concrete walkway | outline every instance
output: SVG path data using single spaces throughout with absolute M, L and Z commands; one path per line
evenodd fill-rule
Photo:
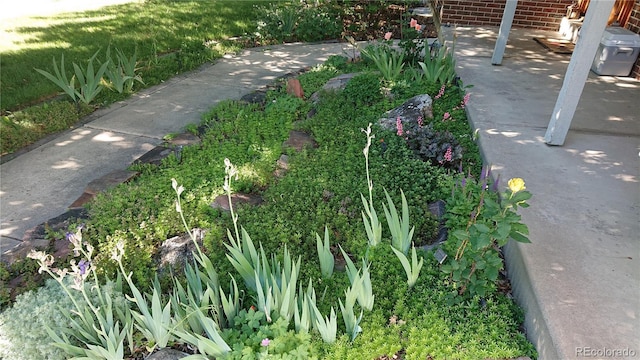
M 535 343 L 542 359 L 611 358 L 640 358 L 640 178 L 639 174 L 640 116 L 640 82 L 632 79 L 590 75 L 564 146 L 556 147 L 546 145 L 543 140 L 570 57 L 548 52 L 533 40 L 534 36 L 558 36 L 553 33 L 516 29 L 512 31 L 502 66 L 491 66 L 491 58 L 498 28 L 457 28 L 456 52 L 458 72 L 465 84 L 472 85 L 468 113 L 474 127 L 479 130 L 481 148 L 485 159 L 502 178 L 522 177 L 533 195 L 530 208 L 520 211 L 529 228 L 532 244 L 510 243 L 505 254 L 515 296 L 526 312 L 526 326 L 529 338 Z
M 542 359 L 605 358 L 625 358 L 621 356 L 608 356 L 604 351 L 632 351 L 640 358 L 639 338 L 640 280 L 638 144 L 640 139 L 640 83 L 629 79 L 591 76 L 565 146 L 549 147 L 542 141 L 569 59 L 568 55 L 552 55 L 530 39 L 535 33 L 513 30 L 502 67 L 492 67 L 489 60 L 498 29 L 459 29 L 456 47 L 458 71 L 465 84 L 473 85 L 468 111 L 473 124 L 479 131 L 482 150 L 487 161 L 502 178 L 523 177 L 534 196 L 529 207 L 521 212 L 530 229 L 532 244 L 510 244 L 506 253 L 514 294 L 525 309 L 528 336 L 536 344 Z M 345 44 L 275 46 L 269 49 L 254 49 L 169 81 L 96 113 L 92 121 L 0 166 L 0 252 L 18 245 L 27 230 L 65 212 L 70 204 L 80 196 L 89 182 L 115 170 L 124 169 L 133 161 L 160 143 L 167 133 L 181 132 L 185 125 L 200 121 L 200 114 L 223 99 L 237 99 L 289 72 L 324 61 L 330 54 L 342 54 Z

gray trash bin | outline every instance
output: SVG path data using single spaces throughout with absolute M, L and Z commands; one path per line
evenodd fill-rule
M 628 76 L 630 73 L 640 51 L 640 35 L 626 29 L 619 27 L 607 27 L 604 32 L 597 52 L 590 69 L 599 75 L 618 76 Z

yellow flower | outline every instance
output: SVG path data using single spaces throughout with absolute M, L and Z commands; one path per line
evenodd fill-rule
M 508 186 L 510 190 L 514 193 L 521 191 L 526 189 L 524 180 L 521 178 L 513 178 L 508 181 Z

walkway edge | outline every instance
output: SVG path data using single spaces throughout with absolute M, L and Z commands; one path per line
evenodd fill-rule
M 518 304 L 525 312 L 525 319 L 524 324 L 526 331 L 527 338 L 535 345 L 540 359 L 561 359 L 548 326 L 545 315 L 543 311 L 530 278 L 528 269 L 523 257 L 522 248 L 523 245 L 512 240 L 503 248 L 503 253 L 509 278 L 511 283 L 512 293 Z

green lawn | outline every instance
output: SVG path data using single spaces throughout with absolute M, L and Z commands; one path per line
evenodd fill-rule
M 16 110 L 55 96 L 60 91 L 54 84 L 36 72 L 34 68 L 52 71 L 52 58 L 58 59 L 64 54 L 68 72 L 73 62 L 84 64 L 98 49 L 104 51 L 110 45 L 120 48 L 126 54 L 132 54 L 136 49 L 143 66 L 151 66 L 157 61 L 157 57 L 191 47 L 200 46 L 210 40 L 222 41 L 251 32 L 256 26 L 255 4 L 265 5 L 265 1 L 227 1 L 223 0 L 195 1 L 166 1 L 160 0 L 109 6 L 97 10 L 22 18 L 7 22 L 2 26 L 3 36 L 0 46 L 0 66 L 2 70 L 0 109 L 2 113 Z M 147 83 L 170 76 L 164 69 L 161 75 L 144 78 Z M 211 48 L 219 55 L 230 49 L 219 45 Z M 174 73 L 182 69 L 172 69 Z

